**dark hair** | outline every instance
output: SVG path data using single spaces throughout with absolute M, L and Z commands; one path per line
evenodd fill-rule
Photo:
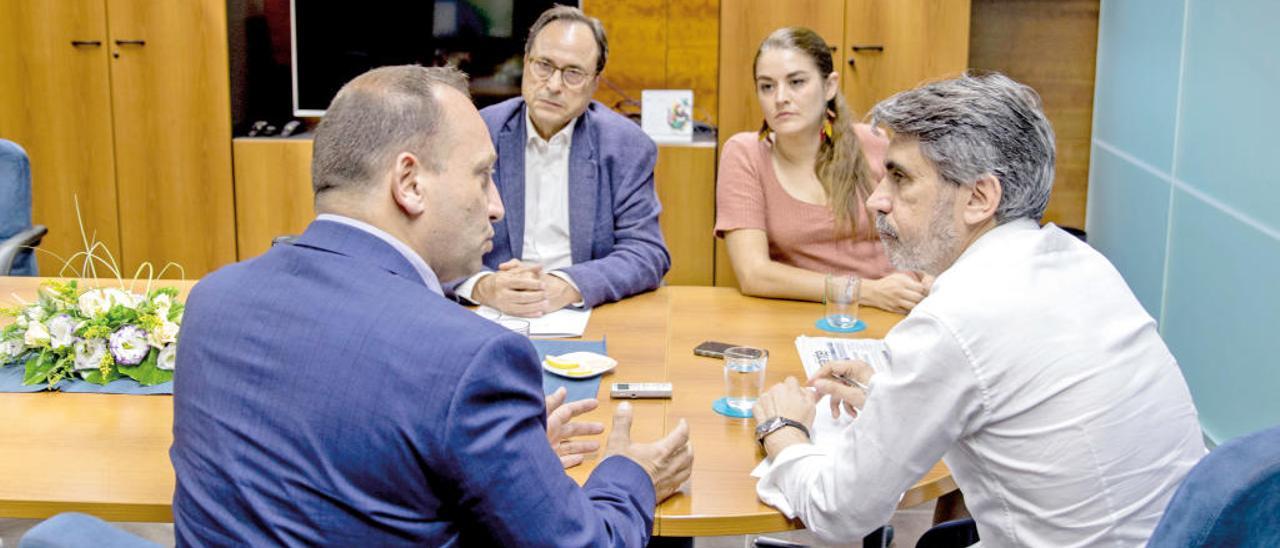
M 595 69 L 597 74 L 603 72 L 608 56 L 609 50 L 607 38 L 603 25 L 599 19 L 587 15 L 579 8 L 561 5 L 557 5 L 542 13 L 530 28 L 525 46 L 525 56 L 529 54 L 536 36 L 548 25 L 553 22 L 561 20 L 586 24 L 591 31 L 598 49 L 598 56 Z
M 959 185 L 971 185 L 985 174 L 994 175 L 1000 182 L 1002 194 L 994 216 L 999 224 L 1021 218 L 1041 220 L 1049 201 L 1054 177 L 1055 156 L 1054 131 L 1043 111 L 1040 97 L 1033 89 L 997 72 L 969 72 L 959 77 L 935 82 L 902 92 L 882 101 L 872 109 L 873 120 L 898 134 L 917 139 L 923 156 L 931 162 L 943 179 Z
M 316 196 L 333 189 L 357 189 L 367 185 L 388 157 L 407 151 L 416 154 L 430 169 L 438 170 L 441 164 L 426 154 L 436 135 L 440 132 L 444 116 L 434 96 L 436 88 L 443 85 L 468 95 L 467 76 L 455 67 L 424 67 L 412 65 L 378 67 L 357 77 L 343 86 L 333 100 L 316 130 L 312 163 L 313 190 Z
M 865 211 L 865 199 L 870 196 L 873 186 L 866 159 L 862 156 L 861 147 L 853 128 L 854 116 L 841 92 L 837 92 L 827 103 L 827 109 L 834 113 L 831 138 L 823 141 L 818 151 L 815 172 L 827 195 L 837 221 L 837 228 L 850 227 L 856 232 L 862 229 L 858 219 L 871 219 L 869 215 L 859 215 L 855 208 Z M 802 52 L 813 61 L 821 78 L 825 78 L 835 70 L 831 49 L 822 37 L 813 30 L 802 27 L 786 27 L 774 31 L 761 43 L 753 62 L 753 79 L 761 55 L 767 50 L 788 49 Z M 867 230 L 872 226 L 868 221 Z

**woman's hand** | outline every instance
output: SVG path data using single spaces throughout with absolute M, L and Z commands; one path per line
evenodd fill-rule
M 891 312 L 902 314 L 906 314 L 928 295 L 934 277 L 915 272 L 896 272 L 879 279 L 864 279 L 862 283 L 862 303 Z

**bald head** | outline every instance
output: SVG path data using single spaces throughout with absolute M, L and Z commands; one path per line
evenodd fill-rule
M 316 131 L 312 164 L 313 189 L 318 202 L 326 194 L 368 190 L 378 174 L 401 152 L 410 152 L 422 160 L 429 169 L 438 169 L 447 151 L 434 147 L 441 133 L 447 133 L 444 112 L 439 102 L 438 90 L 453 89 L 467 97 L 466 75 L 452 67 L 391 66 L 374 69 L 357 77 L 345 85 L 335 97 Z

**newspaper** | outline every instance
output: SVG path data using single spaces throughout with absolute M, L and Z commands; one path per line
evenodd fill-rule
M 888 351 L 882 339 L 864 339 L 812 337 L 802 336 L 797 337 L 795 344 L 802 361 L 807 377 L 813 377 L 826 362 L 840 360 L 858 360 L 866 362 L 877 372 L 883 371 L 888 363 Z

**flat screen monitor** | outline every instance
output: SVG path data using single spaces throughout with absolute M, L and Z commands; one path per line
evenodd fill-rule
M 577 1 L 551 0 L 364 0 L 356 2 L 341 0 L 290 0 L 293 110 L 295 116 L 321 116 L 340 87 L 362 72 L 381 66 L 407 64 L 430 66 L 454 64 L 470 75 L 472 99 L 481 107 L 519 94 L 523 63 L 523 48 L 528 29 L 541 13 L 556 4 L 577 5 Z

